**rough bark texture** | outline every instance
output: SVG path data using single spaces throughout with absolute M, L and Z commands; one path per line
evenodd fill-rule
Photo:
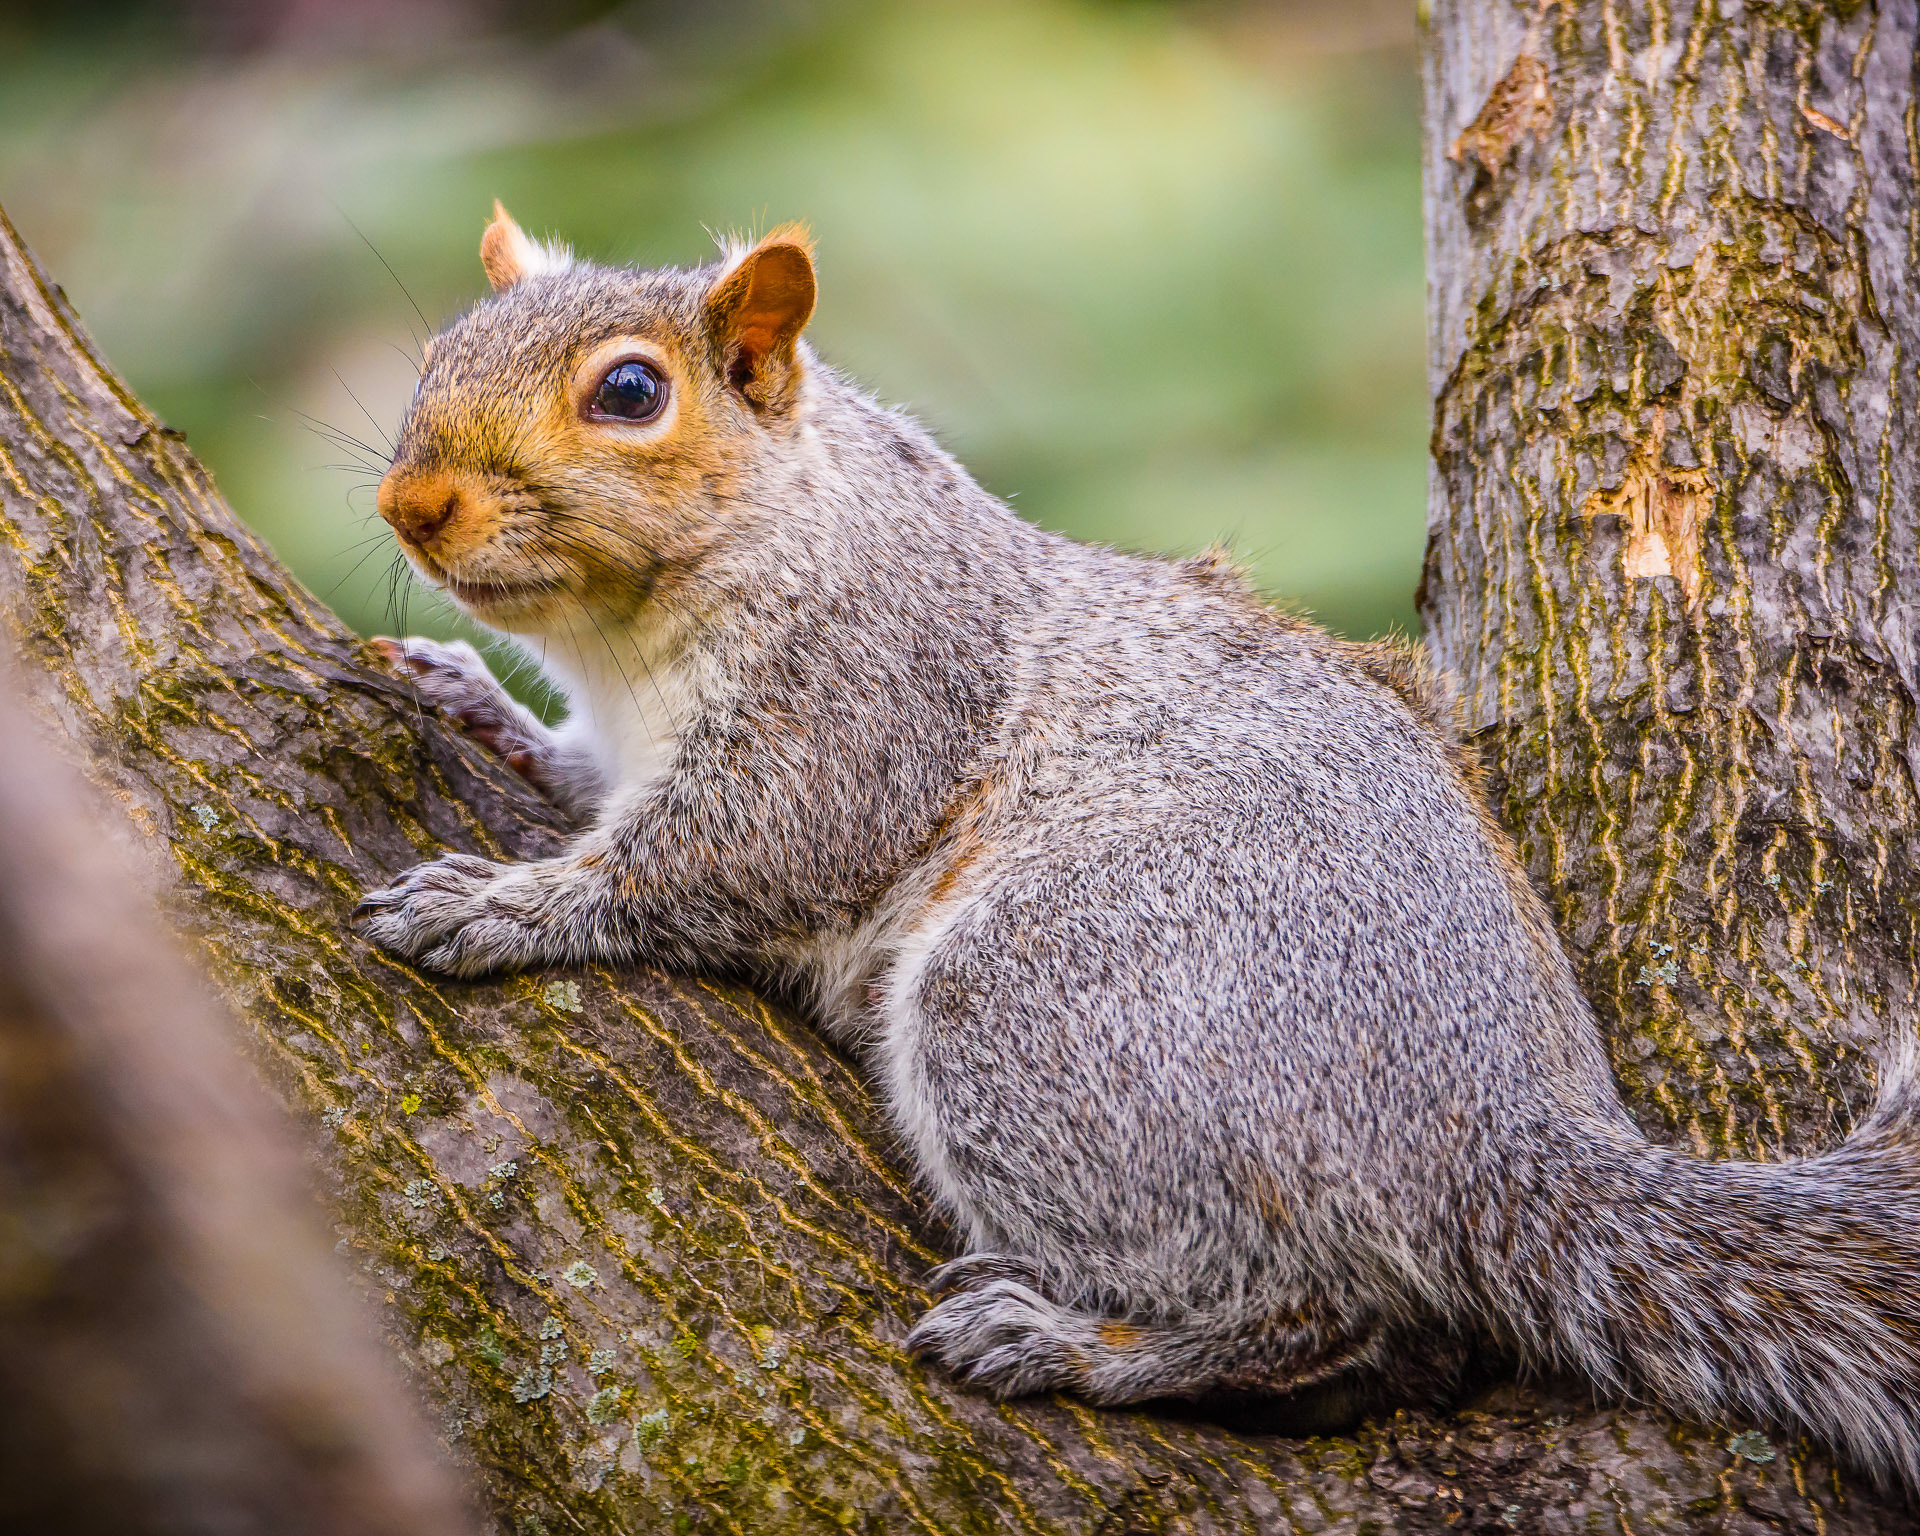
M 476 986 L 426 979 L 356 942 L 345 919 L 358 890 L 443 847 L 526 855 L 554 845 L 554 817 L 433 720 L 241 529 L 180 445 L 115 382 L 0 220 L 0 604 L 37 667 L 35 700 L 165 859 L 162 892 L 245 1017 L 267 1076 L 317 1127 L 345 1241 L 384 1294 L 395 1338 L 506 1531 L 1897 1531 L 1912 1525 L 1804 1447 L 1509 1385 L 1444 1418 L 1404 1416 L 1339 1439 L 1292 1442 L 1149 1412 L 1097 1413 L 1063 1399 L 994 1407 L 902 1355 L 922 1268 L 941 1252 L 860 1084 L 803 1026 L 739 989 L 656 975 L 541 975 Z M 1617 36 L 1634 108 L 1630 165 L 1667 163 L 1661 101 L 1700 118 L 1730 22 L 1670 25 L 1692 84 L 1643 83 L 1616 15 L 1550 11 L 1544 24 L 1478 2 L 1436 18 L 1432 108 L 1440 151 L 1474 120 L 1525 45 L 1539 62 L 1503 94 L 1528 139 L 1506 158 L 1498 112 L 1463 148 L 1500 165 L 1486 181 L 1435 158 L 1440 524 L 1426 600 L 1542 877 L 1562 900 L 1621 1033 L 1623 1070 L 1655 1125 L 1698 1124 L 1709 1147 L 1764 1125 L 1769 1148 L 1821 1135 L 1864 1080 L 1821 1019 L 1901 1007 L 1911 928 L 1900 902 L 1909 651 L 1834 649 L 1832 606 L 1860 568 L 1862 615 L 1894 613 L 1890 572 L 1912 553 L 1910 504 L 1893 489 L 1900 443 L 1845 410 L 1890 369 L 1891 334 L 1832 319 L 1876 288 L 1857 238 L 1772 191 L 1787 267 L 1744 225 L 1741 286 L 1699 296 L 1711 348 L 1682 409 L 1650 427 L 1654 298 L 1619 320 L 1605 304 L 1635 294 L 1635 266 L 1540 302 L 1515 261 L 1642 249 L 1634 198 L 1612 190 L 1601 237 L 1559 225 L 1611 119 L 1574 95 L 1598 93 Z M 1622 576 L 1616 513 L 1586 517 L 1578 453 L 1594 459 L 1591 485 L 1710 486 L 1698 613 L 1670 581 Z M 1780 485 L 1840 487 L 1809 516 L 1766 499 L 1752 550 L 1721 458 L 1738 421 L 1723 393 L 1767 413 L 1748 434 L 1820 465 Z M 1563 389 L 1578 432 L 1538 406 L 1548 346 L 1525 329 L 1562 312 L 1629 360 L 1604 378 L 1626 457 L 1607 460 L 1600 406 Z M 1646 890 L 1674 908 L 1696 858 L 1748 904 L 1703 904 L 1708 924 L 1640 935 Z M 1892 24 L 1864 12 L 1782 33 L 1856 81 L 1841 32 L 1893 48 Z M 1739 383 L 1735 325 L 1778 332 L 1780 405 Z M 1775 1038 L 1788 1055 L 1757 1079 L 1767 1114 L 1722 1109 L 1733 1067 Z M 1883 859 L 1847 867 L 1797 829 L 1844 813 Z M 1733 215 L 1685 158 L 1668 203 L 1700 230 Z M 1686 1005 L 1693 967 L 1770 979 L 1712 1014 Z M 1832 152 L 1775 127 L 1780 184 L 1812 183 L 1799 158 Z M 1788 749 L 1833 722 L 1863 746 Z M 1688 268 L 1648 266 L 1646 282 L 1693 291 Z M 1670 468 L 1670 441 L 1695 442 L 1703 470 Z M 1762 749 L 1786 765 L 1779 794 L 1759 786 Z M 1523 448 L 1566 467 L 1514 476 Z M 1730 664 L 1716 648 L 1732 613 L 1743 627 Z M 1908 79 L 1871 85 L 1907 111 Z M 1839 479 L 1859 456 L 1885 478 Z
M 1915 900 L 1920 451 L 1920 152 L 1914 0 L 1874 4 L 1510 4 L 1503 0 L 1448 0 L 1433 11 L 1428 71 L 1428 203 L 1434 451 L 1424 611 L 1441 660 L 1461 679 L 1470 723 L 1493 770 L 1499 807 L 1583 962 L 1628 1098 L 1648 1133 L 1721 1155 L 1782 1156 L 1833 1142 L 1871 1094 L 1871 1053 L 1889 1029 L 1911 1030 L 1920 957 Z
M 1920 967 L 1915 895 L 1920 503 L 1920 70 L 1913 0 L 1874 4 L 1437 1 L 1428 20 L 1426 153 L 1434 460 L 1423 609 L 1439 658 L 1458 678 L 1500 809 L 1579 957 L 1629 1103 L 1648 1134 L 1709 1154 L 1780 1158 L 1834 1143 L 1872 1094 L 1872 1054 L 1892 1033 L 1912 1031 Z

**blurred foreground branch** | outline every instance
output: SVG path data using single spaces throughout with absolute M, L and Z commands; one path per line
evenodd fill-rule
M 277 1532 L 292 1536 L 446 1536 L 473 1528 L 361 1301 L 332 1253 L 291 1130 L 236 1052 L 236 1036 L 158 927 L 151 905 L 102 835 L 103 809 L 83 795 L 7 690 L 12 674 L 0 667 L 0 1485 L 6 1529 L 132 1536 L 165 1532 Z

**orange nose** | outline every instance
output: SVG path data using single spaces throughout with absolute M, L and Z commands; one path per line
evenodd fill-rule
M 415 544 L 426 546 L 452 521 L 461 509 L 463 498 L 461 487 L 445 474 L 391 471 L 379 483 L 377 506 L 381 516 L 403 537 Z

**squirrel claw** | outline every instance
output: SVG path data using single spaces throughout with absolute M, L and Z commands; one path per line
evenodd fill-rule
M 980 1288 L 996 1281 L 1008 1281 L 1041 1290 L 1040 1273 L 1036 1263 L 1021 1256 L 1002 1253 L 973 1253 L 952 1260 L 931 1269 L 923 1279 L 927 1288 L 940 1296 Z

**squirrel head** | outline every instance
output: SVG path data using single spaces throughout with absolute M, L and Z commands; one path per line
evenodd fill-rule
M 493 294 L 432 340 L 376 503 L 414 566 L 480 621 L 510 631 L 541 634 L 586 609 L 624 619 L 693 570 L 749 503 L 730 498 L 768 448 L 796 431 L 809 357 L 800 337 L 817 294 L 809 236 L 801 226 L 785 225 L 753 243 L 731 245 L 719 262 L 689 271 L 612 269 L 577 260 L 562 246 L 533 241 L 497 202 L 480 249 Z

